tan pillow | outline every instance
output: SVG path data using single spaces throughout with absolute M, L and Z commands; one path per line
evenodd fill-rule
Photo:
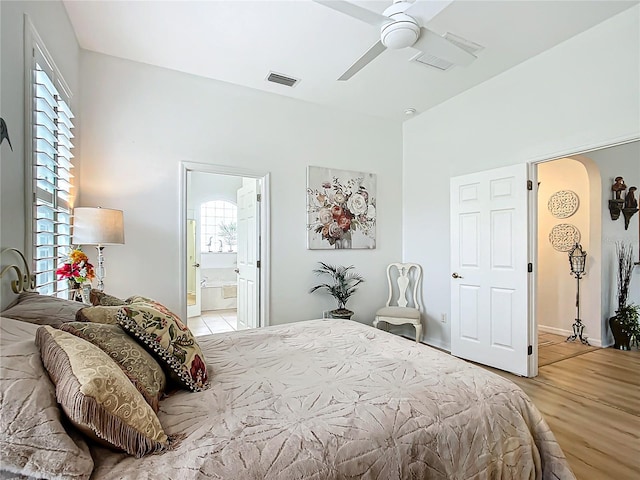
M 76 312 L 75 321 L 82 322 L 89 322 L 114 325 L 117 323 L 115 318 L 118 311 L 121 307 L 119 306 L 94 306 L 82 308 Z
M 29 477 L 52 479 L 66 479 L 87 480 L 91 474 L 94 466 L 88 446 L 79 433 L 72 429 L 67 433 L 61 421 L 63 415 L 56 402 L 55 389 L 42 365 L 39 352 L 32 338 L 9 345 L 4 345 L 0 351 L 0 403 L 2 407 L 0 417 L 0 462 L 2 470 Z
M 123 305 L 127 303 L 125 301 L 116 297 L 105 293 L 99 290 L 95 289 L 91 289 L 90 294 L 90 303 L 95 306 L 114 306 Z
M 113 359 L 122 369 L 153 409 L 157 413 L 159 400 L 166 387 L 166 377 L 161 367 L 153 357 L 118 325 L 113 325 L 85 322 L 71 322 L 62 325 L 58 328 L 84 339 L 99 347 Z
M 4 317 L 11 318 L 22 321 L 42 325 L 52 325 L 56 326 L 66 322 L 75 321 L 77 311 L 85 306 L 83 303 L 59 298 L 46 295 L 41 295 L 35 292 L 24 292 L 19 295 L 17 299 L 4 310 L 0 315 Z
M 192 391 L 200 391 L 209 387 L 207 368 L 203 354 L 193 335 L 178 317 L 161 304 L 152 300 L 146 299 L 120 308 L 116 318 L 119 325 L 153 352 L 157 358 L 176 374 L 180 383 Z
M 82 431 L 94 435 L 108 444 L 137 457 L 150 453 L 163 451 L 173 448 L 177 442 L 175 437 L 169 438 L 165 433 L 155 413 L 116 363 L 98 347 L 67 332 L 55 329 L 49 326 L 44 326 L 37 329 L 36 342 L 40 350 L 42 361 L 56 387 L 56 398 L 72 424 Z

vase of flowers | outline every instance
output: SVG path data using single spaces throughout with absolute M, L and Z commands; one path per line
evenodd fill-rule
M 95 273 L 93 265 L 89 261 L 87 256 L 79 247 L 72 250 L 65 261 L 56 271 L 56 273 L 59 279 L 67 279 L 69 290 L 69 299 L 74 300 L 79 300 L 89 303 L 89 294 L 91 287 L 90 281 L 95 277 Z
M 333 279 L 332 283 L 325 283 L 312 287 L 308 293 L 312 293 L 318 290 L 324 290 L 335 298 L 338 304 L 338 308 L 330 311 L 331 318 L 343 318 L 350 319 L 354 312 L 346 308 L 346 304 L 348 300 L 355 292 L 358 285 L 364 282 L 364 278 L 358 274 L 350 271 L 355 267 L 334 266 L 323 262 L 319 262 L 321 267 L 312 271 L 317 275 L 328 275 Z
M 308 228 L 312 230 L 336 249 L 352 248 L 352 233 L 359 232 L 366 237 L 375 238 L 375 230 L 376 216 L 375 199 L 370 197 L 369 193 L 363 184 L 363 178 L 352 178 L 344 182 L 337 177 L 333 177 L 332 181 L 323 182 L 321 188 L 306 190 L 309 197 L 308 213 L 312 215 Z

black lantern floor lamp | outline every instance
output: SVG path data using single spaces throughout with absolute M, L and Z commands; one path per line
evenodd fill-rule
M 571 270 L 571 274 L 577 279 L 576 304 L 576 318 L 573 324 L 573 334 L 568 337 L 566 341 L 574 341 L 579 338 L 580 342 L 586 345 L 590 345 L 584 335 L 583 337 L 584 325 L 581 321 L 580 316 L 580 280 L 585 273 L 586 257 L 587 253 L 583 251 L 581 246 L 577 242 L 569 254 L 569 259 Z

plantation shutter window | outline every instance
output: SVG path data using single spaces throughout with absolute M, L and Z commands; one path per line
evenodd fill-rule
M 65 260 L 71 245 L 71 196 L 73 173 L 73 114 L 69 106 L 70 95 L 64 81 L 38 44 L 34 43 L 32 49 L 33 57 L 31 81 L 32 100 L 31 104 L 32 136 L 33 248 L 34 272 L 36 276 L 36 289 L 40 294 L 66 296 L 68 287 L 66 281 L 57 279 L 56 270 Z

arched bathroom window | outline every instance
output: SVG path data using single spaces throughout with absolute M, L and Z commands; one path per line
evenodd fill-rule
M 203 253 L 208 252 L 237 252 L 237 237 L 236 233 L 237 223 L 237 205 L 227 201 L 216 200 L 201 204 L 201 250 Z

